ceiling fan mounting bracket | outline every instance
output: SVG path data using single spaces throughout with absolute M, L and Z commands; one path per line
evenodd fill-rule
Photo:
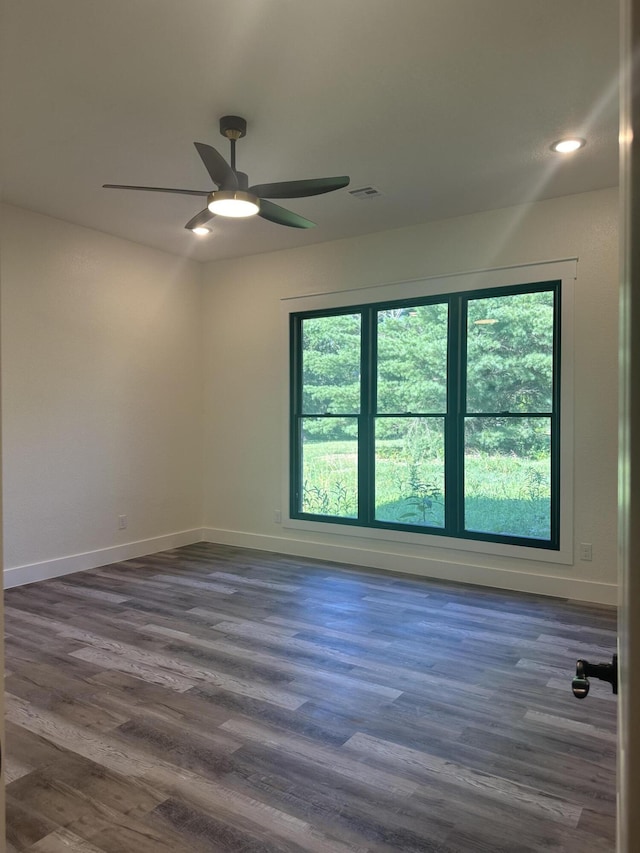
M 244 118 L 237 116 L 224 116 L 220 118 L 220 134 L 230 140 L 237 140 L 244 137 L 246 135 L 247 123 Z

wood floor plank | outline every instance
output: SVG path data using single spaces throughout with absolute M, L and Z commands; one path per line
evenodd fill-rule
M 461 787 L 474 790 L 485 797 L 516 803 L 548 820 L 553 820 L 573 827 L 577 826 L 582 810 L 581 806 L 559 799 L 534 788 L 513 782 L 492 774 L 480 773 L 469 768 L 442 759 L 424 752 L 404 747 L 397 744 L 357 733 L 344 746 L 365 756 L 375 758 L 377 766 L 404 768 L 408 776 L 419 778 L 423 772 L 429 777 L 435 773 Z
M 8 850 L 29 853 L 453 853 L 612 853 L 615 846 L 616 699 L 609 686 L 593 681 L 589 699 L 578 703 L 569 690 L 577 656 L 606 660 L 616 648 L 616 610 L 604 606 L 410 577 L 228 546 L 199 543 L 6 592 L 7 736 L 6 753 Z
M 315 745 L 306 739 L 290 733 L 280 733 L 271 727 L 238 719 L 223 723 L 220 727 L 247 741 L 254 741 L 277 752 L 286 751 L 301 757 L 309 763 L 310 767 L 319 766 L 341 775 L 345 775 L 375 788 L 381 788 L 406 795 L 412 794 L 417 788 L 417 784 L 405 777 L 383 770 L 373 773 L 367 767 L 343 754 L 338 750 Z
M 6 795 L 6 808 L 7 812 L 6 835 L 7 844 L 19 851 L 31 850 L 31 846 L 59 828 L 58 823 L 48 818 L 37 809 L 32 807 L 29 802 L 15 797 L 7 790 Z
M 36 853 L 104 853 L 104 849 L 98 847 L 65 828 L 59 828 L 36 843 L 30 849 Z

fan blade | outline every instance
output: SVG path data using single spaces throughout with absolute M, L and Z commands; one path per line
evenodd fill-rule
M 120 189 L 144 191 L 159 192 L 180 194 L 205 197 L 211 194 L 207 191 L 202 191 L 183 189 L 139 186 L 127 185 L 119 185 L 105 184 L 102 188 L 116 188 Z
M 185 229 L 191 230 L 196 227 L 206 226 L 208 222 L 216 216 L 206 207 L 184 225 Z
M 193 142 L 210 176 L 214 182 L 221 189 L 237 189 L 238 185 L 237 177 L 234 172 L 219 152 L 211 146 L 203 143 Z
M 291 211 L 265 200 L 260 200 L 260 207 L 259 216 L 277 224 L 298 228 L 309 228 L 316 227 L 314 223 Z
M 261 198 L 274 198 L 278 199 L 306 197 L 331 192 L 347 186 L 351 180 L 348 176 L 334 177 L 260 184 L 252 187 L 248 190 Z

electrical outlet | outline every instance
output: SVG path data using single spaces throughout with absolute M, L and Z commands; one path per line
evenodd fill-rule
M 274 522 L 277 523 L 281 523 L 282 518 L 281 515 L 281 510 L 274 510 Z
M 580 543 L 580 559 L 583 561 L 592 561 L 592 543 Z
M 121 531 L 122 530 L 126 529 L 128 525 L 128 520 L 127 515 L 119 515 L 118 518 L 118 527 Z

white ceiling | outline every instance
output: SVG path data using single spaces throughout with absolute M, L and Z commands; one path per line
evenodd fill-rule
M 10 203 L 201 261 L 281 249 L 615 185 L 617 181 L 618 0 L 7 0 L 2 0 L 1 56 L 3 199 Z M 218 132 L 218 117 L 230 113 L 246 117 L 249 135 L 238 143 L 238 168 L 248 172 L 251 183 L 350 174 L 352 189 L 374 184 L 383 196 L 360 201 L 343 190 L 318 197 L 280 202 L 318 224 L 308 231 L 287 228 L 256 218 L 239 222 L 216 218 L 211 236 L 198 239 L 182 227 L 205 203 L 195 197 L 101 189 L 104 182 L 211 190 L 212 184 L 192 144 L 196 140 L 214 145 L 228 158 L 228 143 Z M 586 137 L 584 150 L 564 159 L 548 150 L 551 142 L 568 133 Z

